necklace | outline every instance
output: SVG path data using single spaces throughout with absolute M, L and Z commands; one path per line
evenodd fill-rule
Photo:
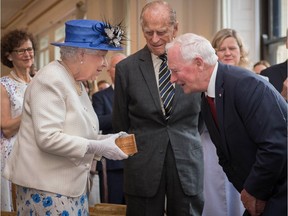
M 81 96 L 83 91 L 82 88 L 82 86 L 81 81 L 76 81 L 72 75 L 72 73 L 69 68 L 63 61 L 59 61 L 61 65 L 65 68 L 65 72 L 69 75 L 70 79 L 74 80 L 73 81 L 73 84 L 76 90 L 78 95 Z
M 13 78 L 14 79 L 19 82 L 24 84 L 28 84 L 30 82 L 31 78 L 29 75 L 29 81 L 27 82 L 23 80 L 19 77 L 17 75 L 14 71 L 11 71 L 10 74 Z

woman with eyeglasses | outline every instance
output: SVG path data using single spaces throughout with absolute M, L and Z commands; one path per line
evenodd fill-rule
M 0 79 L 1 85 L 1 174 L 2 172 L 12 148 L 20 125 L 24 94 L 28 84 L 31 80 L 29 73 L 34 62 L 34 57 L 35 43 L 33 35 L 23 30 L 12 30 L 3 36 L 1 40 L 1 60 L 2 64 L 12 69 L 11 72 L 6 76 L 5 76 Z M 11 183 L 1 176 L 1 211 L 13 211 L 11 189 Z

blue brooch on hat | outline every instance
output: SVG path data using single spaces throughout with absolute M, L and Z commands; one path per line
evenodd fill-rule
M 104 22 L 95 20 L 88 20 L 82 19 L 84 20 L 70 20 L 65 23 L 65 40 L 63 43 L 55 42 L 50 44 L 57 46 L 68 46 L 73 47 L 90 49 L 99 50 L 112 50 L 116 51 L 124 49 L 121 46 L 126 38 L 124 33 L 124 29 L 121 23 L 117 25 L 112 25 L 108 22 Z

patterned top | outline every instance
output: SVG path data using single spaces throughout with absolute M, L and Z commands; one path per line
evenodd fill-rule
M 22 107 L 24 96 L 27 86 L 27 84 L 21 83 L 7 76 L 5 76 L 0 78 L 0 82 L 5 88 L 8 94 L 8 96 L 10 100 L 11 107 L 10 107 L 12 119 L 18 116 L 22 113 Z M 14 142 L 16 137 L 16 134 L 7 140 L 3 135 L 2 130 L 1 131 L 1 173 L 4 168 L 6 160 L 11 151 Z
M 7 76 L 3 76 L 5 77 L 0 78 L 1 86 L 2 84 L 5 88 L 7 92 L 10 102 L 10 109 L 12 118 L 14 118 L 18 116 L 22 113 L 24 94 L 26 90 L 28 84 L 19 82 Z M 1 206 L 1 210 L 10 211 L 14 210 L 13 209 L 11 189 L 11 182 L 10 182 L 6 179 L 2 177 L 1 176 Z M 11 137 L 7 139 L 4 136 L 1 129 L 1 175 L 2 176 L 2 172 L 6 164 L 8 157 L 10 154 L 13 146 L 15 142 L 17 133 Z
M 1 83 L 5 88 L 7 92 L 9 97 L 12 104 L 11 108 L 12 112 L 13 110 L 12 115 L 15 109 L 16 113 L 14 114 L 18 115 L 21 114 L 22 110 L 22 106 L 25 90 L 26 92 L 27 84 L 29 83 L 21 83 L 7 76 L 3 76 L 5 77 L 1 77 L 0 80 Z M 19 109 L 20 107 L 20 111 Z
M 22 106 L 25 92 L 27 87 L 27 83 L 21 83 L 7 76 L 0 78 L 0 81 L 1 83 L 5 88 L 8 94 L 9 100 L 10 98 L 11 107 L 11 111 L 12 117 L 16 117 L 22 113 Z
M 10 106 L 11 112 L 12 119 L 18 116 L 22 113 L 22 108 L 24 96 L 25 90 L 26 92 L 27 84 L 25 83 L 21 83 L 7 76 L 5 76 L 0 78 L 0 82 L 5 88 L 8 94 L 8 96 L 10 100 L 11 108 Z M 4 168 L 5 163 L 7 158 L 11 151 L 14 141 L 15 141 L 16 135 L 15 135 L 8 139 L 6 139 L 3 135 L 2 131 L 1 130 L 1 173 Z
M 1 85 L 3 85 L 7 91 L 10 102 L 11 108 L 10 106 L 11 112 L 12 119 L 18 116 L 22 113 L 22 108 L 24 96 L 25 90 L 26 92 L 27 84 L 25 83 L 21 83 L 7 76 L 5 76 L 0 78 Z M 14 142 L 16 137 L 16 134 L 7 140 L 3 135 L 2 130 L 1 131 L 1 173 L 3 169 L 8 156 L 10 153 Z

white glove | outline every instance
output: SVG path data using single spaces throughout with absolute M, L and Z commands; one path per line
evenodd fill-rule
M 97 136 L 97 140 L 102 140 L 107 139 L 114 135 L 116 134 L 109 134 L 102 135 L 104 134 L 98 134 Z M 117 134 L 119 134 L 119 138 L 120 137 L 128 135 L 126 132 L 122 132 L 122 131 L 118 133 Z
M 115 160 L 120 160 L 128 158 L 128 155 L 126 154 L 116 145 L 115 140 L 117 138 L 127 133 L 123 132 L 119 132 L 121 133 L 114 134 L 110 136 L 109 137 L 109 138 L 101 140 L 91 140 L 89 143 L 88 148 L 86 153 L 91 154 L 95 154 L 101 156 L 103 156 L 108 159 Z

